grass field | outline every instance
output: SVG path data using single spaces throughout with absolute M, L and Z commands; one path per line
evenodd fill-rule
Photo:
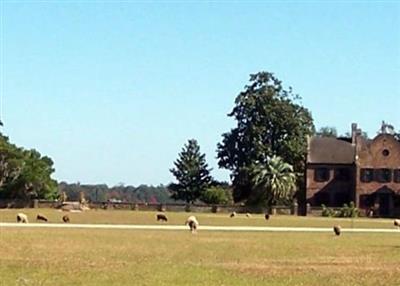
M 400 232 L 384 234 L 374 233 L 344 233 L 340 238 L 330 233 L 284 233 L 224 232 L 199 231 L 195 236 L 186 231 L 103 230 L 95 229 L 48 229 L 4 228 L 0 231 L 0 285 L 400 285 Z M 250 218 L 241 216 L 231 219 L 225 214 L 196 214 L 201 225 L 247 225 L 252 226 L 263 225 L 286 226 L 331 226 L 336 223 L 351 226 L 351 221 L 343 219 L 309 218 L 286 216 L 273 217 L 268 223 L 260 216 L 254 215 Z M 71 213 L 72 222 L 81 223 L 122 223 L 151 224 L 155 223 L 155 212 L 113 211 L 89 211 L 84 213 Z M 392 220 L 356 219 L 352 222 L 354 227 L 369 227 L 392 228 Z M 170 224 L 183 224 L 188 213 L 167 213 L 170 219 Z M 17 210 L 1 210 L 0 221 L 14 222 Z M 52 220 L 58 223 L 63 213 L 52 210 L 39 210 Z M 31 220 L 38 210 L 23 210 L 31 216 Z
M 267 222 L 262 215 L 253 214 L 250 219 L 243 214 L 239 214 L 234 218 L 230 218 L 228 213 L 213 214 L 211 213 L 195 213 L 201 225 L 242 226 L 273 226 L 308 227 L 331 227 L 335 224 L 338 224 L 345 228 L 393 228 L 393 220 L 389 219 L 380 219 L 358 218 L 356 219 L 342 218 L 307 217 L 289 216 L 274 216 Z M 73 213 L 63 212 L 52 209 L 25 209 L 21 210 L 15 209 L 4 209 L 0 211 L 0 222 L 16 222 L 16 213 L 23 212 L 28 215 L 30 222 L 35 222 L 36 215 L 40 212 L 48 218 L 50 223 L 62 223 L 61 219 L 64 214 L 68 213 L 72 223 L 130 224 L 166 224 L 162 222 L 157 222 L 155 218 L 156 212 L 135 211 L 121 210 L 94 210 L 78 213 Z M 167 212 L 168 220 L 168 224 L 179 225 L 183 225 L 189 213 L 179 212 Z

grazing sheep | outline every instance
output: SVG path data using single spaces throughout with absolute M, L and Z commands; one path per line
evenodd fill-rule
M 62 218 L 63 222 L 65 223 L 69 223 L 70 221 L 70 219 L 68 215 L 64 215 Z
M 253 216 L 249 213 L 246 213 L 246 217 L 250 217 L 249 218 Z
M 335 225 L 333 228 L 335 235 L 339 236 L 341 233 L 341 229 L 340 225 Z
M 20 222 L 23 223 L 27 223 L 29 222 L 28 219 L 27 215 L 23 213 L 18 213 L 17 216 L 17 222 L 20 223 Z
M 157 221 L 163 221 L 167 222 L 168 220 L 167 216 L 164 214 L 161 213 L 156 215 Z
M 230 215 L 231 219 L 232 218 L 236 216 L 236 212 L 232 212 Z
M 270 216 L 267 212 L 265 215 L 265 219 L 268 220 L 269 220 Z
M 36 220 L 40 220 L 46 222 L 48 222 L 48 220 L 46 216 L 42 214 L 37 214 Z
M 189 216 L 187 219 L 185 224 L 190 226 L 190 230 L 192 233 L 197 233 L 197 229 L 199 225 L 199 224 L 195 216 Z
M 400 219 L 395 219 L 394 222 L 394 226 L 400 227 Z

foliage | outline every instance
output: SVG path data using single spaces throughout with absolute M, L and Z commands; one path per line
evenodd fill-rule
M 363 131 L 361 131 L 361 136 L 366 139 L 370 138 L 369 137 L 367 132 Z M 341 137 L 346 137 L 351 138 L 352 136 L 353 135 L 349 132 L 344 132 L 346 133 L 340 136 Z
M 354 202 L 350 202 L 350 204 L 349 205 L 345 204 L 343 206 L 339 211 L 337 215 L 339 217 L 356 217 L 359 215 L 359 211 L 357 207 L 356 209 Z
M 79 200 L 79 192 L 84 192 L 86 200 L 93 201 L 104 202 L 109 200 L 125 202 L 150 203 L 171 203 L 175 201 L 170 198 L 171 195 L 167 187 L 162 185 L 156 186 L 140 185 L 136 187 L 134 186 L 116 185 L 118 186 L 109 187 L 105 184 L 99 184 L 95 185 L 75 183 L 69 184 L 65 182 L 61 182 L 59 185 L 60 192 L 64 192 L 67 194 L 68 200 L 75 201 Z
M 322 204 L 322 216 L 329 217 L 338 217 L 351 218 L 358 217 L 359 215 L 359 211 L 357 207 L 356 208 L 354 202 L 350 202 L 348 206 L 345 202 L 345 204 L 343 204 L 343 207 L 336 211 L 331 208 L 329 208 Z
M 321 205 L 322 209 L 322 216 L 325 217 L 331 217 L 335 216 L 335 211 L 331 208 L 326 207 L 324 204 Z
M 233 201 L 232 194 L 231 190 L 220 186 L 213 186 L 209 188 L 208 188 L 202 195 L 200 199 L 207 204 L 225 204 L 232 203 Z
M 179 158 L 174 162 L 175 168 L 169 169 L 179 183 L 172 183 L 168 186 L 172 193 L 172 198 L 176 200 L 182 200 L 188 203 L 192 203 L 201 197 L 204 192 L 208 189 L 212 181 L 212 178 L 205 159 L 205 154 L 200 154 L 200 148 L 196 140 L 190 139 L 184 147 L 179 155 Z
M 1 171 L 0 186 L 0 198 L 7 198 L 30 199 L 32 198 L 47 199 L 54 199 L 57 195 L 57 182 L 50 177 L 54 171 L 53 162 L 48 156 L 42 156 L 37 150 L 27 150 L 17 147 L 9 142 L 7 137 L 0 136 L 0 167 Z
M 259 164 L 254 166 L 251 173 L 252 178 L 255 189 L 249 198 L 249 203 L 254 205 L 259 204 L 265 205 L 269 207 L 278 203 L 284 203 L 291 199 L 294 193 L 295 187 L 296 177 L 293 171 L 293 167 L 289 164 L 284 162 L 281 157 L 273 155 L 268 161 L 266 165 Z
M 296 174 L 302 174 L 304 170 L 304 154 L 306 150 L 306 137 L 315 133 L 311 113 L 298 102 L 299 96 L 293 93 L 291 88 L 286 90 L 278 79 L 272 73 L 261 72 L 250 76 L 250 84 L 236 97 L 234 109 L 228 116 L 233 117 L 237 122 L 236 127 L 222 135 L 222 142 L 218 144 L 217 154 L 219 166 L 230 170 L 233 181 L 234 192 L 233 194 L 235 201 L 247 200 L 255 189 L 251 176 L 252 166 L 256 164 L 266 165 L 273 154 L 282 157 L 284 161 L 292 165 Z M 298 176 L 298 186 L 302 176 Z
M 335 127 L 331 127 L 327 126 L 325 127 L 321 127 L 316 134 L 317 136 L 324 137 L 331 137 L 336 138 L 338 134 L 336 129 Z
M 0 175 L 1 173 L 0 180 L 0 188 L 7 186 L 17 180 L 21 173 L 23 165 L 22 157 L 22 153 L 15 145 L 8 143 L 8 138 L 3 136 L 0 133 Z

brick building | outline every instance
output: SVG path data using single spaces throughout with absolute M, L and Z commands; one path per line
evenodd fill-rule
M 373 209 L 376 215 L 387 217 L 400 216 L 400 142 L 396 140 L 391 129 L 386 128 L 390 125 L 383 124 L 381 131 L 374 139 L 363 138 L 361 131 L 356 124 L 352 124 L 352 133 L 350 138 L 310 137 L 308 144 L 305 179 L 306 179 L 306 186 L 305 202 L 313 206 L 320 206 L 324 204 L 330 207 L 341 207 L 345 203 L 355 202 L 356 206 L 366 211 Z

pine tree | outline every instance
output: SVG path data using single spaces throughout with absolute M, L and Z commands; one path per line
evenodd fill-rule
M 203 193 L 208 189 L 212 181 L 212 178 L 210 174 L 211 169 L 209 169 L 205 159 L 205 154 L 200 154 L 200 148 L 196 140 L 192 139 L 184 147 L 179 155 L 179 158 L 174 162 L 175 168 L 169 169 L 179 183 L 172 183 L 168 186 L 172 193 L 172 198 L 176 200 L 182 200 L 188 203 L 192 203 L 199 199 Z

